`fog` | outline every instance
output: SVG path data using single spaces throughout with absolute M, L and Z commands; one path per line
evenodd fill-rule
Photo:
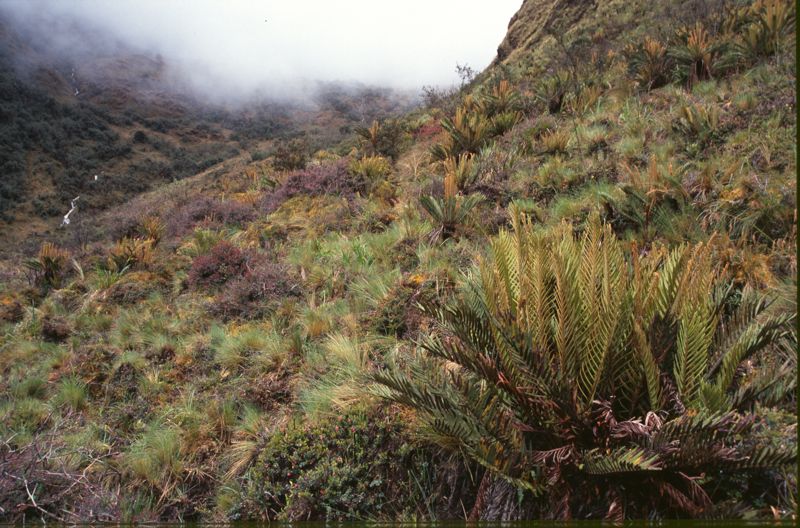
M 59 49 L 76 52 L 81 46 L 112 53 L 114 40 L 134 49 L 160 54 L 171 68 L 196 89 L 209 95 L 236 97 L 259 92 L 286 95 L 316 82 L 354 82 L 417 91 L 424 85 L 446 86 L 458 82 L 455 64 L 466 64 L 479 71 L 490 63 L 521 0 L 191 0 L 0 0 L 0 11 L 10 14 L 18 27 L 27 29 Z M 105 34 L 109 44 L 97 45 L 97 34 Z

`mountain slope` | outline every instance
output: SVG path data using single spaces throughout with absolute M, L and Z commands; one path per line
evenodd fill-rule
M 785 1 L 734 3 L 737 9 L 714 10 L 712 3 L 579 2 L 526 0 L 513 20 L 495 63 L 449 100 L 390 119 L 346 118 L 348 97 L 332 89 L 307 124 L 320 130 L 313 155 L 304 157 L 290 141 L 268 153 L 225 153 L 225 134 L 210 152 L 225 159 L 195 174 L 150 189 L 49 235 L 30 259 L 9 258 L 0 272 L 0 516 L 12 521 L 33 516 L 71 521 L 260 520 L 443 520 L 735 518 L 792 519 L 796 508 L 796 159 L 794 18 Z M 780 9 L 779 25 L 759 22 L 768 9 Z M 360 121 L 365 125 L 331 133 L 329 128 Z M 363 102 L 379 106 L 387 99 L 363 94 Z

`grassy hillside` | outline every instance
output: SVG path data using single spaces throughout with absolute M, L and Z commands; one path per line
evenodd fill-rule
M 796 443 L 796 175 L 795 16 L 790 1 L 687 3 L 654 9 L 646 2 L 555 2 L 527 0 L 513 20 L 494 64 L 456 94 L 396 119 L 377 121 L 304 158 L 291 143 L 266 155 L 230 157 L 199 174 L 160 186 L 53 238 L 28 260 L 6 261 L 0 291 L 0 518 L 65 520 L 404 519 L 734 518 L 794 520 L 797 506 Z

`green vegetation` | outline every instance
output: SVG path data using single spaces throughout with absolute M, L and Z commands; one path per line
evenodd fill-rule
M 596 11 L 572 3 L 548 23 L 539 0 L 527 0 L 514 21 L 495 64 L 454 92 L 428 97 L 434 104 L 390 118 L 380 117 L 378 102 L 356 131 L 291 136 L 261 145 L 258 123 L 239 123 L 239 138 L 252 154 L 139 196 L 110 215 L 97 215 L 92 234 L 65 228 L 21 259 L 3 261 L 0 274 L 0 520 L 121 521 L 552 519 L 652 519 L 693 518 L 794 519 L 797 507 L 796 107 L 793 5 L 785 0 L 736 1 L 716 10 L 708 3 L 599 2 Z M 345 94 L 332 91 L 321 103 L 325 112 L 352 112 Z M 134 148 L 157 142 L 171 124 L 150 122 Z

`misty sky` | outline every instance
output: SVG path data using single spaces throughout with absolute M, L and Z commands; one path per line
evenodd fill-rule
M 483 69 L 494 57 L 512 16 L 520 6 L 521 0 L 193 0 L 0 0 L 0 6 L 17 14 L 20 21 L 44 11 L 65 19 L 73 17 L 107 30 L 121 40 L 162 54 L 167 62 L 178 64 L 192 75 L 194 82 L 244 92 L 270 85 L 289 84 L 293 81 L 355 81 L 417 90 L 423 85 L 448 85 L 456 82 L 455 65 L 465 63 L 477 70 Z

